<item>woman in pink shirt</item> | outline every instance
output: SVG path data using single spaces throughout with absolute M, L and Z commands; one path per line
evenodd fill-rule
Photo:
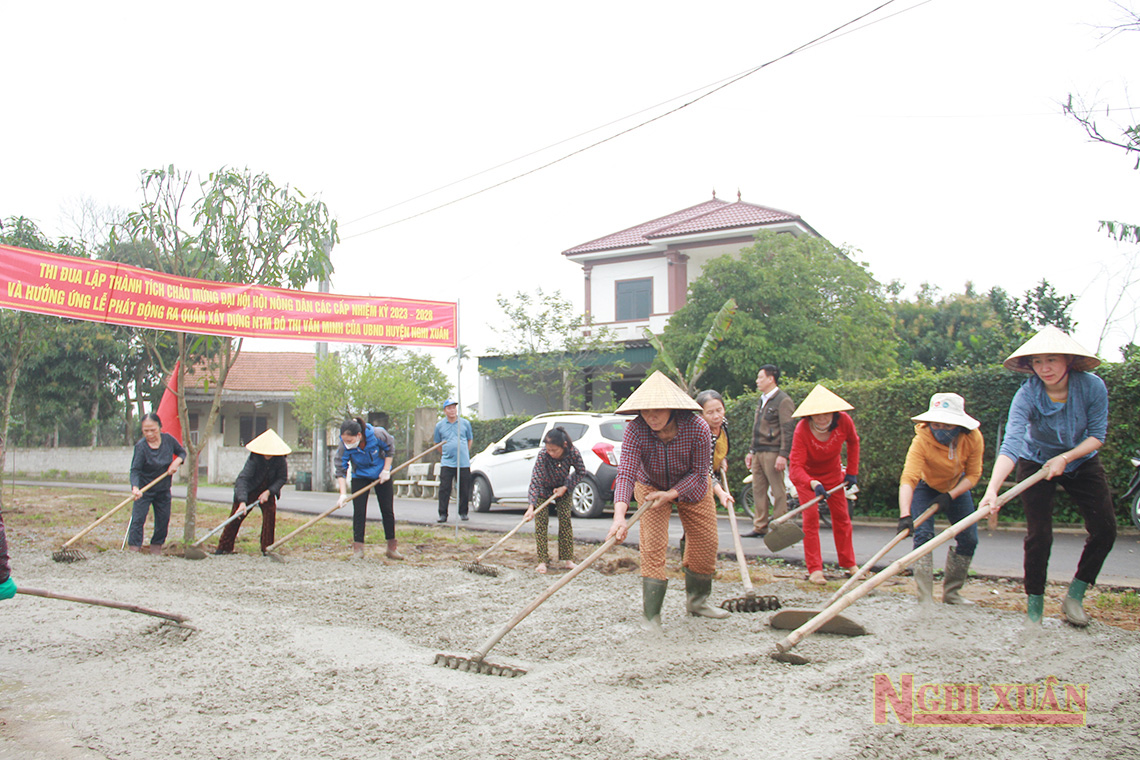
M 801 418 L 795 429 L 789 462 L 791 480 L 802 504 L 817 496 L 822 496 L 820 503 L 828 504 L 832 517 L 832 530 L 840 566 L 851 575 L 858 569 L 852 543 L 852 526 L 844 490 L 828 495 L 827 491 L 842 484 L 848 487 L 856 485 L 859 460 L 859 438 L 852 420 L 846 411 L 854 408 L 841 398 L 821 385 L 817 385 L 794 412 L 793 417 Z M 818 504 L 802 512 L 803 541 L 805 561 L 811 582 L 820 585 L 827 583 L 823 573 L 819 534 Z M 841 453 L 845 443 L 847 464 L 844 470 Z

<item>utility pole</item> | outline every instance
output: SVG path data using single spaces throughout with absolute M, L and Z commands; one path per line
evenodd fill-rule
M 325 423 L 321 421 L 315 423 L 313 431 L 313 443 L 312 488 L 314 492 L 322 492 L 327 489 L 326 474 L 328 460 Z M 316 347 L 316 357 L 318 364 L 328 357 L 328 342 L 317 342 Z M 318 287 L 319 292 L 326 294 L 330 292 L 330 283 L 326 276 L 320 280 Z M 332 242 L 327 238 L 324 242 L 324 250 L 326 257 L 331 258 Z

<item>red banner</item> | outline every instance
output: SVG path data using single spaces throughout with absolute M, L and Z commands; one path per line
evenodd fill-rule
M 73 257 L 0 245 L 0 307 L 77 319 L 161 330 L 239 337 L 275 338 L 368 344 L 456 347 L 457 341 L 457 308 L 456 303 L 380 297 L 336 295 L 244 284 L 222 283 L 173 276 L 124 264 Z

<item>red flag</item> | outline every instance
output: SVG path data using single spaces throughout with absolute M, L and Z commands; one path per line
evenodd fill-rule
M 178 405 L 176 393 L 178 389 L 178 371 L 180 362 L 177 362 L 168 382 L 157 411 L 162 424 L 163 432 L 168 433 L 181 443 L 183 443 L 183 439 L 178 410 Z

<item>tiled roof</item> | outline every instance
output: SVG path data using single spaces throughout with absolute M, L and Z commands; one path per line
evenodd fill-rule
M 740 201 L 734 203 L 714 198 L 714 199 L 576 246 L 563 252 L 564 256 L 569 255 L 639 246 L 669 237 L 738 228 L 747 228 L 791 221 L 802 221 L 798 215 L 776 209 Z
M 292 392 L 302 385 L 312 381 L 315 367 L 315 352 L 248 352 L 242 351 L 226 378 L 225 389 L 230 392 Z M 198 391 L 202 390 L 202 381 L 191 381 L 188 374 L 187 387 Z

